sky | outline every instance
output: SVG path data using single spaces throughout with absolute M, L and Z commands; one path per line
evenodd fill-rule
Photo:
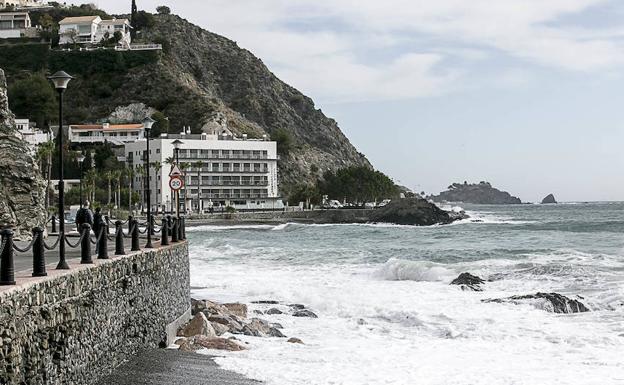
M 453 182 L 486 182 L 532 203 L 553 192 L 559 201 L 624 200 L 624 97 L 624 0 L 183 0 L 137 0 L 138 8 L 153 11 L 157 5 L 167 5 L 175 13 L 204 28 L 227 37 L 254 53 L 280 78 L 314 99 L 325 114 L 336 119 L 353 144 L 379 169 L 412 190 L 438 194 Z M 110 13 L 129 13 L 130 0 L 104 0 L 95 3 Z

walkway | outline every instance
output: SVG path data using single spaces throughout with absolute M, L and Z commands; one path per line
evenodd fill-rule
M 249 380 L 238 374 L 221 369 L 209 356 L 195 353 L 181 352 L 176 350 L 160 349 L 154 349 L 139 353 L 135 358 L 118 368 L 115 373 L 100 380 L 96 385 L 260 385 L 260 382 Z

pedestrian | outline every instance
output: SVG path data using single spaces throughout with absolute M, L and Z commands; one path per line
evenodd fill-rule
M 95 211 L 95 215 L 93 217 L 93 225 L 92 227 L 97 240 L 99 238 L 100 232 L 104 226 L 102 226 L 103 222 L 103 217 L 101 213 L 101 208 L 97 207 Z M 96 243 L 96 254 L 98 251 L 99 245 L 99 241 L 97 242 Z

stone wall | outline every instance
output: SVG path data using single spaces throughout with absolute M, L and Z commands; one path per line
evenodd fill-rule
M 190 292 L 188 247 L 185 242 L 171 246 L 138 253 L 120 258 L 98 262 L 96 266 L 78 266 L 71 271 L 0 291 L 0 384 L 68 384 L 77 385 L 94 383 L 100 377 L 107 374 L 140 349 L 165 345 L 167 326 L 186 313 L 190 306 Z

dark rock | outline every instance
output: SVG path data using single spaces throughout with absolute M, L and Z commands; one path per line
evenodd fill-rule
M 551 312 L 567 314 L 574 313 L 589 312 L 590 310 L 581 302 L 556 293 L 538 293 L 531 295 L 522 295 L 499 299 L 489 299 L 483 300 L 483 302 L 506 303 L 511 303 L 518 304 L 530 302 L 545 302 L 543 309 Z
M 294 317 L 301 317 L 318 318 L 318 316 L 310 310 L 305 309 L 303 310 L 299 310 L 294 313 L 293 314 Z
M 288 306 L 294 309 L 299 310 L 305 309 L 305 306 L 302 304 L 289 304 Z
M 491 184 L 487 182 L 481 182 L 478 184 L 469 184 L 465 182 L 462 184 L 458 183 L 454 183 L 445 191 L 436 196 L 429 197 L 436 202 L 459 202 L 477 204 L 522 204 L 520 199 L 509 194 L 509 193 L 493 188 Z
M 269 330 L 268 335 L 271 337 L 285 338 L 286 337 L 279 329 L 272 327 Z
M 473 275 L 469 273 L 462 273 L 449 284 L 454 285 L 461 285 L 462 290 L 482 291 L 481 285 L 485 283 L 485 281 L 479 277 Z
M 279 304 L 279 302 L 274 300 L 262 300 L 258 301 L 252 301 L 253 304 L 262 304 L 275 305 Z
M 259 310 L 254 310 L 254 314 L 261 315 L 265 314 L 264 313 L 263 311 Z
M 298 338 L 293 337 L 289 339 L 286 341 L 290 343 L 304 344 L 302 340 Z
M 283 326 L 279 323 L 271 323 L 271 327 L 273 327 L 279 329 L 283 329 Z
M 544 204 L 556 204 L 557 202 L 553 194 L 550 194 L 544 198 L 541 203 Z
M 191 299 L 191 304 L 192 314 L 194 317 L 197 313 L 201 312 L 206 309 L 206 305 L 205 301 L 193 299 Z
M 271 315 L 277 315 L 282 314 L 284 313 L 280 310 L 276 308 L 270 308 L 266 313 L 266 314 Z
M 404 199 L 397 199 L 392 201 L 385 206 L 374 211 L 370 217 L 370 222 L 383 223 L 390 223 L 404 225 L 410 225 L 427 226 L 437 224 L 448 224 L 459 218 L 453 218 L 448 212 L 441 209 L 434 204 L 420 198 L 406 198 Z
M 14 117 L 8 107 L 8 98 L 4 73 L 0 68 L 0 228 L 10 227 L 15 231 L 15 237 L 24 240 L 32 238 L 32 228 L 37 227 L 43 227 L 47 219 L 47 214 L 45 208 L 45 183 L 41 177 L 38 165 L 32 155 L 28 144 L 16 135 L 17 129 L 15 125 Z

